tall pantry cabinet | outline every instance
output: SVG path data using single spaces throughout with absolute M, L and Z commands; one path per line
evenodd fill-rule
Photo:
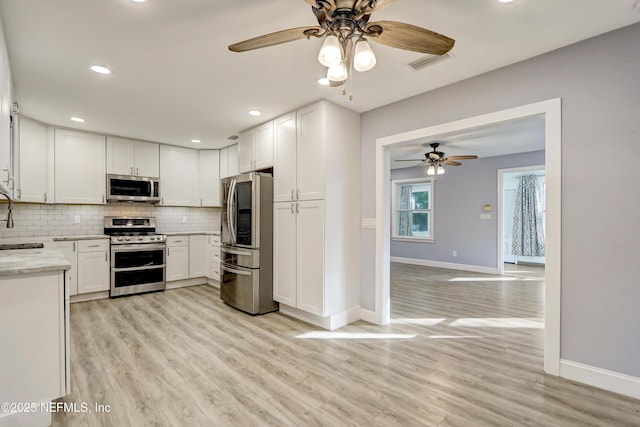
M 359 274 L 360 124 L 359 114 L 325 101 L 321 101 L 274 120 L 274 299 L 280 302 L 280 311 L 327 329 L 335 329 L 359 318 Z

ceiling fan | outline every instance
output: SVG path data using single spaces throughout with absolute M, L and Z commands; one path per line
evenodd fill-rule
M 370 21 L 371 14 L 392 5 L 397 0 L 303 0 L 312 6 L 312 10 L 318 22 L 319 26 L 298 27 L 267 34 L 230 45 L 229 50 L 237 53 L 312 37 L 325 39 L 318 57 L 321 64 L 328 67 L 327 77 L 331 86 L 339 86 L 345 83 L 353 68 L 358 71 L 366 71 L 374 67 L 376 63 L 375 55 L 367 42 L 368 39 L 391 47 L 428 54 L 443 55 L 453 48 L 455 41 L 448 37 L 420 27 L 405 23 L 393 21 Z
M 458 162 L 458 160 L 468 160 L 477 159 L 478 155 L 462 155 L 446 157 L 444 152 L 437 150 L 441 143 L 434 142 L 429 144 L 429 145 L 433 150 L 424 154 L 425 158 L 423 159 L 395 160 L 399 162 L 413 162 L 420 161 L 420 166 L 428 164 L 427 175 L 436 175 L 444 174 L 445 171 L 442 165 L 444 164 L 452 166 L 459 166 L 463 163 Z

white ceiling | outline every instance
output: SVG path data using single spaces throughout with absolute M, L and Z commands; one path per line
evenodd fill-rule
M 23 114 L 51 124 L 191 147 L 191 139 L 202 139 L 198 148 L 216 148 L 231 144 L 226 137 L 322 97 L 362 112 L 488 71 L 639 21 L 635 0 L 518 0 L 506 4 L 491 0 L 400 0 L 372 16 L 372 20 L 397 20 L 421 26 L 455 38 L 454 57 L 415 73 L 406 65 L 422 55 L 374 44 L 378 65 L 370 71 L 353 76 L 353 102 L 342 96 L 339 89 L 322 87 L 315 82 L 326 72 L 316 59 L 321 40 L 304 40 L 244 53 L 229 53 L 227 45 L 255 36 L 292 27 L 317 24 L 308 4 L 303 0 L 149 0 L 144 4 L 126 0 L 0 0 L 0 12 L 5 29 L 16 96 Z M 104 77 L 88 71 L 91 64 L 108 65 L 115 73 Z M 250 118 L 246 112 L 254 107 L 265 112 L 261 118 Z M 80 125 L 68 121 L 72 115 L 87 119 Z
M 441 143 L 437 150 L 443 152 L 448 156 L 465 155 L 476 155 L 480 158 L 492 157 L 544 150 L 545 146 L 545 123 L 544 116 L 538 115 L 460 131 L 434 136 L 422 141 L 415 141 L 406 145 L 393 146 L 391 150 L 391 169 L 397 169 L 424 165 L 421 161 L 412 162 L 396 161 L 402 159 L 425 159 L 425 153 L 434 150 L 429 144 L 436 142 Z M 463 164 L 470 160 L 461 160 Z

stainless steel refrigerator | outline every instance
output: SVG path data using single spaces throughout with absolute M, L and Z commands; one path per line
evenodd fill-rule
M 278 309 L 278 304 L 273 299 L 273 177 L 267 174 L 253 172 L 228 178 L 221 179 L 222 208 L 221 223 L 222 228 L 221 265 L 222 277 L 220 295 L 224 302 L 238 309 L 251 314 L 264 314 Z

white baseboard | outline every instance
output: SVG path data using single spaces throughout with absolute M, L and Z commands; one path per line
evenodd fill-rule
M 203 277 L 188 279 L 166 282 L 166 288 L 167 290 L 171 289 L 175 289 L 184 287 L 200 285 L 207 283 L 207 279 Z
M 482 273 L 491 274 L 498 274 L 498 268 L 473 265 L 460 264 L 437 261 L 418 259 L 398 257 L 392 257 L 389 259 L 393 262 L 423 266 L 458 270 Z
M 366 309 L 361 309 L 360 312 L 360 319 L 367 322 L 374 324 L 379 324 L 377 320 L 375 311 L 370 310 Z
M 219 289 L 220 289 L 220 283 L 219 281 L 207 278 L 207 285 L 208 285 L 214 288 Z
M 70 296 L 70 303 L 84 302 L 89 301 L 100 299 L 105 299 L 109 298 L 109 291 L 99 291 L 95 292 Z
M 280 303 L 279 308 L 279 312 L 283 314 L 324 329 L 331 330 L 337 329 L 355 321 L 360 320 L 360 316 L 361 310 L 360 306 L 355 306 L 341 312 L 325 317 L 318 316 L 293 307 L 288 306 Z
M 610 391 L 637 399 L 640 399 L 640 378 L 627 375 L 567 360 L 561 359 L 560 364 L 560 376 L 575 381 Z

